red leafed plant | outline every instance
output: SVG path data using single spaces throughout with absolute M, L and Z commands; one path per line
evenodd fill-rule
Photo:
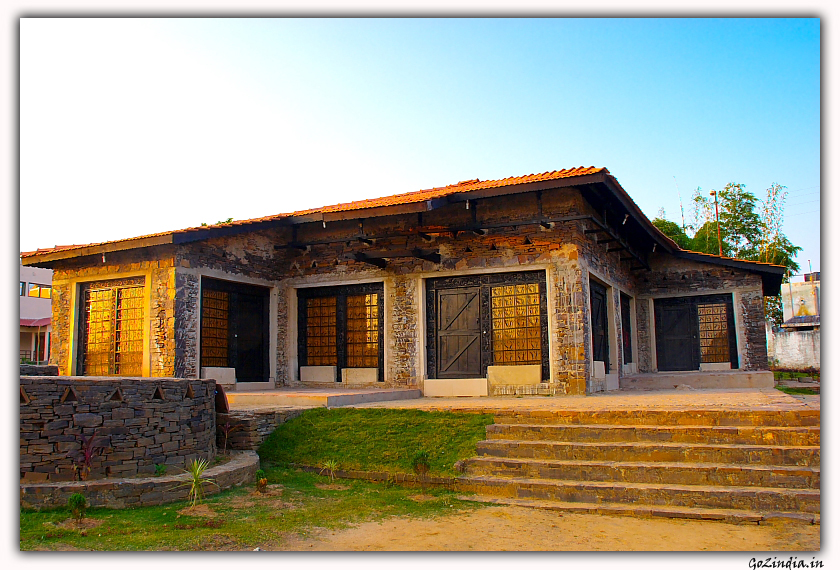
M 95 431 L 89 436 L 80 435 L 81 447 L 78 449 L 70 451 L 67 455 L 74 463 L 74 468 L 79 476 L 80 480 L 86 480 L 91 470 L 93 459 L 99 455 L 105 450 L 105 446 L 96 441 L 97 437 L 97 431 Z

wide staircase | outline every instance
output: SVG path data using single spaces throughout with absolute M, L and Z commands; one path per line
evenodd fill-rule
M 498 412 L 495 424 L 487 426 L 487 439 L 477 444 L 478 457 L 461 462 L 458 489 L 477 493 L 463 498 L 481 501 L 580 512 L 723 520 L 737 523 L 789 519 L 819 524 L 820 502 L 820 416 L 818 410 L 788 411 L 766 410 L 698 410 L 676 411 L 655 410 L 563 411 Z

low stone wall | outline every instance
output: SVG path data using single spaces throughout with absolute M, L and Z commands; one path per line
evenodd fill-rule
M 76 480 L 76 473 L 68 453 L 81 448 L 82 440 L 96 434 L 96 441 L 105 448 L 93 458 L 89 479 L 101 479 L 107 477 L 126 477 L 154 473 L 156 464 L 182 466 L 196 458 L 212 459 L 215 455 L 215 380 L 102 377 L 20 376 L 20 472 L 23 483 Z
M 20 484 L 20 505 L 25 508 L 38 509 L 65 506 L 70 495 L 80 493 L 85 496 L 89 506 L 119 509 L 129 507 L 158 505 L 188 499 L 189 487 L 186 483 L 189 474 L 166 475 L 168 476 L 62 483 Z M 217 485 L 205 484 L 204 491 L 207 496 L 235 486 L 253 482 L 256 471 L 259 467 L 259 458 L 255 452 L 248 451 L 235 453 L 230 461 L 224 464 L 208 468 L 203 476 L 214 481 Z
M 20 376 L 59 376 L 59 371 L 58 366 L 54 365 L 32 365 L 20 364 Z
M 227 443 L 227 449 L 244 450 L 256 450 L 263 441 L 281 424 L 300 415 L 308 408 L 297 408 L 238 410 L 234 410 L 229 413 L 220 413 L 216 414 L 217 432 L 217 447 L 222 450 L 225 444 L 224 439 L 224 425 L 229 424 L 231 428 Z

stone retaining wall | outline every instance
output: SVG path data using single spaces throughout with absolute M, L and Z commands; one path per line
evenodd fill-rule
M 93 459 L 89 479 L 101 479 L 107 477 L 125 477 L 154 473 L 156 464 L 182 466 L 196 458 L 212 459 L 215 454 L 215 380 L 101 377 L 20 376 L 20 473 L 23 482 L 72 481 L 77 478 L 72 461 L 66 454 L 81 447 L 82 438 L 96 434 L 97 440 L 105 449 Z
M 189 474 L 179 474 L 169 476 L 62 483 L 20 484 L 20 505 L 25 508 L 38 509 L 66 506 L 69 496 L 75 493 L 82 493 L 86 498 L 89 506 L 119 509 L 129 507 L 158 505 L 188 499 L 189 486 L 185 484 Z M 235 486 L 253 482 L 256 471 L 259 467 L 259 458 L 255 452 L 247 451 L 234 454 L 230 462 L 206 469 L 204 476 L 214 481 L 216 485 L 205 484 L 204 491 L 207 496 Z
M 270 409 L 262 410 L 235 410 L 228 413 L 220 413 L 216 414 L 217 430 L 217 447 L 222 450 L 225 445 L 223 427 L 229 423 L 232 429 L 229 434 L 227 445 L 227 449 L 244 450 L 256 450 L 279 425 L 302 414 L 307 408 L 299 408 Z

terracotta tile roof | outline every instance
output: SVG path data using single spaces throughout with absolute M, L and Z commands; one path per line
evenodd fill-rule
M 307 215 L 317 213 L 322 213 L 357 210 L 378 207 L 416 203 L 437 198 L 445 197 L 452 194 L 494 188 L 594 174 L 601 172 L 609 174 L 605 167 L 579 167 L 561 170 L 495 180 L 480 181 L 479 179 L 468 180 L 442 187 L 383 197 L 340 204 L 295 212 L 290 215 Z
M 785 266 L 771 263 L 751 260 L 747 260 L 702 252 L 684 249 L 680 248 L 683 252 L 696 255 L 717 259 L 745 263 L 760 265 L 777 268 L 785 268 Z
M 31 252 L 21 252 L 20 257 L 24 258 L 53 253 L 65 250 L 78 249 L 101 246 L 106 244 L 125 243 L 133 241 L 216 228 L 232 227 L 246 225 L 292 217 L 325 213 L 350 211 L 406 204 L 417 203 L 458 193 L 581 176 L 599 173 L 610 174 L 605 167 L 578 167 L 529 175 L 482 181 L 478 179 L 468 180 L 442 187 L 377 198 L 369 199 L 276 215 L 204 226 L 192 227 L 174 231 L 162 232 L 125 239 L 79 245 L 61 246 L 41 249 Z

